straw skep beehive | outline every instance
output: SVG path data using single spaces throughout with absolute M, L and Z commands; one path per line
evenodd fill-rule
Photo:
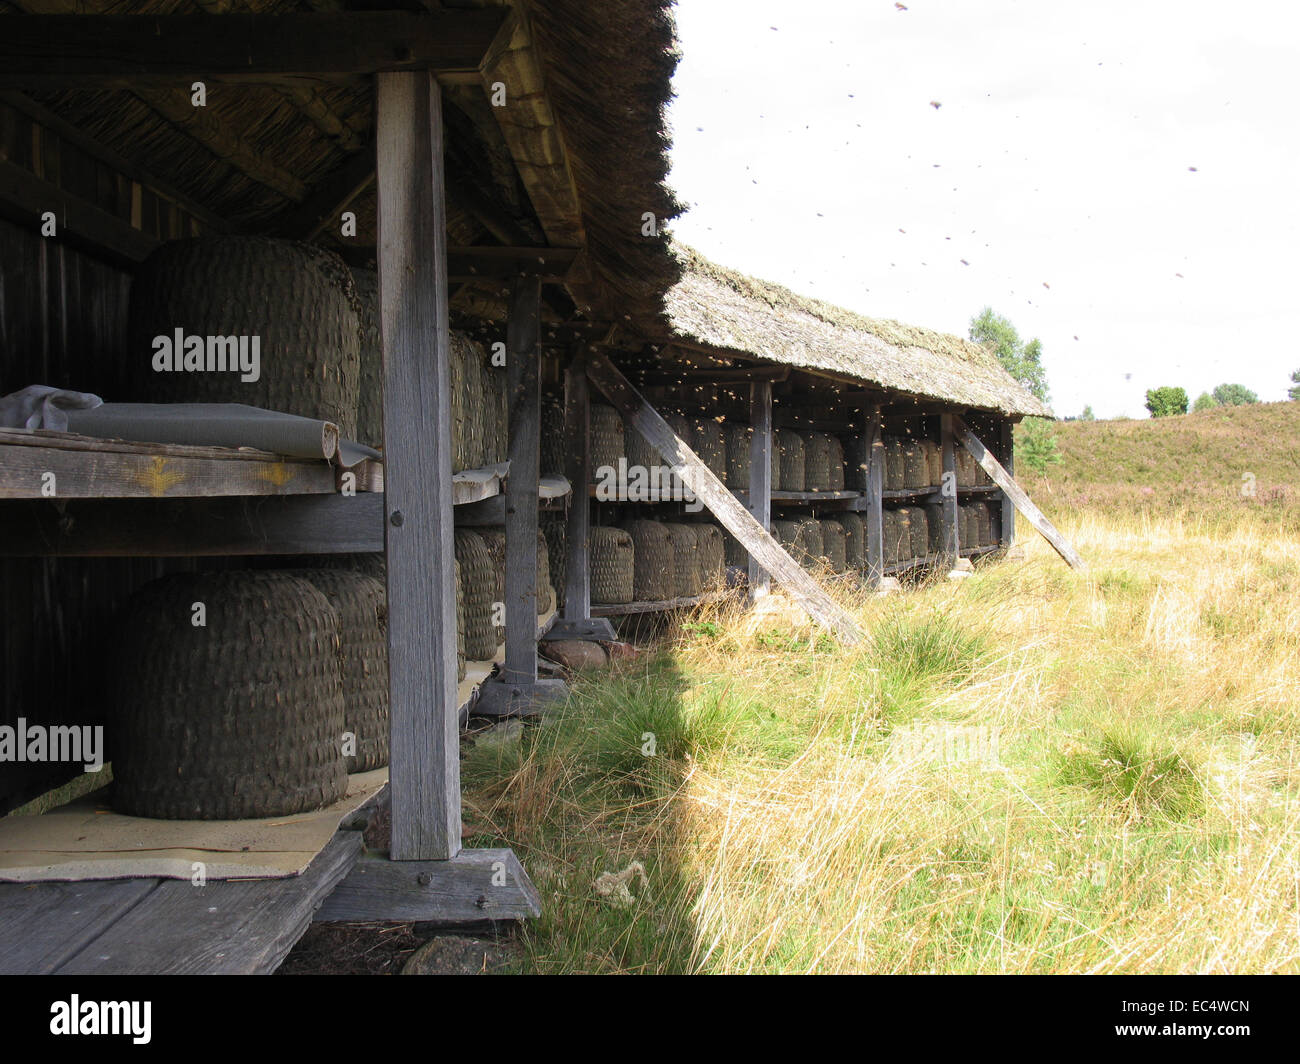
M 482 399 L 484 407 L 484 465 L 490 465 L 506 461 L 509 457 L 508 442 L 509 398 L 506 368 L 492 365 L 490 357 L 485 357 L 482 363 Z
M 820 491 L 829 490 L 830 478 L 830 438 L 826 433 L 816 432 L 801 433 L 805 446 L 805 458 L 804 491 Z
M 905 486 L 905 469 L 903 443 L 898 437 L 886 437 L 884 441 L 884 452 L 885 465 L 884 486 L 886 490 L 902 490 Z
M 463 333 L 453 331 L 450 336 L 450 377 L 452 465 L 453 471 L 482 468 L 485 464 L 486 453 L 485 434 L 483 363 L 481 348 Z
M 673 597 L 692 597 L 700 594 L 703 583 L 703 571 L 695 526 L 687 523 L 665 522 L 664 526 L 669 532 L 673 543 L 674 559 L 674 593 Z
M 633 602 L 635 593 L 635 564 L 633 539 L 626 530 L 610 526 L 594 526 L 589 531 L 589 562 L 591 603 L 596 604 L 621 604 Z
M 539 434 L 540 432 L 539 451 L 540 473 L 544 475 L 553 474 L 564 474 L 567 466 L 567 448 L 565 438 L 565 414 L 563 402 L 553 395 L 546 395 L 541 400 Z
M 709 470 L 726 484 L 728 460 L 727 456 L 726 435 L 723 425 L 713 419 L 697 419 L 692 424 L 692 435 L 687 441 Z
M 553 607 L 562 606 L 561 593 L 565 589 L 567 566 L 567 554 L 566 550 L 567 536 L 566 519 L 563 513 L 552 511 L 545 511 L 539 514 L 539 529 L 545 548 L 546 569 L 548 580 L 553 590 Z
M 625 431 L 622 417 L 611 405 L 593 404 L 590 408 L 590 457 L 593 476 L 599 476 L 602 469 L 609 468 L 617 472 L 625 455 Z
M 863 569 L 867 566 L 867 533 L 865 520 L 858 513 L 844 513 L 838 519 L 845 534 L 845 562 L 847 570 L 855 571 Z
M 633 425 L 626 425 L 624 435 L 624 447 L 629 469 L 637 468 L 651 470 L 664 463 L 659 453 Z
M 828 490 L 837 491 L 846 490 L 846 468 L 845 451 L 842 441 L 836 436 L 828 435 L 829 457 L 829 471 Z
M 779 466 L 779 490 L 776 486 L 777 477 L 773 477 L 774 483 L 773 490 L 790 491 L 806 491 L 806 445 L 804 439 L 795 431 L 781 428 L 775 432 L 775 442 L 776 454 Z
M 929 542 L 928 519 L 924 507 L 911 507 L 909 511 L 910 537 L 910 556 L 923 559 L 929 552 Z
M 467 674 L 466 655 L 464 602 L 462 576 L 460 562 L 454 560 L 454 585 L 457 639 L 457 679 L 458 683 L 464 680 Z
M 720 585 L 725 580 L 726 558 L 726 550 L 722 528 L 710 523 L 700 523 L 695 525 L 696 540 L 703 590 L 710 590 Z
M 922 445 L 925 455 L 927 471 L 927 482 L 929 486 L 940 486 L 942 482 L 943 467 L 942 462 L 942 450 L 936 442 L 930 439 L 922 440 Z
M 557 608 L 558 596 L 551 573 L 549 550 L 549 546 L 544 533 L 539 529 L 537 535 L 537 593 L 538 597 L 537 610 L 539 616 L 544 616 Z
M 884 508 L 882 515 L 882 524 L 883 536 L 882 553 L 884 564 L 890 564 L 898 561 L 899 533 L 900 520 L 896 510 L 889 508 Z
M 924 450 L 919 441 L 908 440 L 903 443 L 903 467 L 904 487 L 908 489 L 919 489 L 929 486 L 929 472 Z
M 823 562 L 823 550 L 821 530 L 818 522 L 812 518 L 801 518 L 798 523 L 798 527 L 793 554 L 806 568 L 813 569 L 820 567 Z
M 497 649 L 496 629 L 493 623 L 493 603 L 496 598 L 496 572 L 492 557 L 483 538 L 478 532 L 467 529 L 456 529 L 454 536 L 455 557 L 460 565 L 465 626 L 465 649 L 468 660 L 484 661 L 492 659 Z
M 730 421 L 725 424 L 726 442 L 726 460 L 727 474 L 726 481 L 733 489 L 748 490 L 751 477 L 751 451 L 752 429 L 749 425 L 736 421 Z
M 940 554 L 945 550 L 942 513 L 943 509 L 942 504 L 934 503 L 926 506 L 927 537 L 928 553 L 936 555 Z
M 846 532 L 843 524 L 836 520 L 827 519 L 819 522 L 821 535 L 822 554 L 832 571 L 837 573 L 846 571 L 847 566 L 847 553 Z
M 677 597 L 676 555 L 672 534 L 664 524 L 652 520 L 638 519 L 627 522 L 623 527 L 630 537 L 633 545 L 634 574 L 633 585 L 633 600 L 655 602 Z
M 130 296 L 128 361 L 129 401 L 168 403 L 198 402 L 246 404 L 336 423 L 345 437 L 356 437 L 360 371 L 361 307 L 351 273 L 337 255 L 310 244 L 262 237 L 224 236 L 167 242 L 154 250 L 135 272 Z M 172 343 L 178 329 L 186 337 L 246 338 L 250 355 L 254 336 L 259 344 L 259 379 L 246 382 L 238 370 L 154 371 L 155 337 L 165 337 Z M 184 350 L 174 353 L 183 365 Z
M 693 426 L 691 421 L 683 415 L 671 412 L 663 415 L 663 419 L 676 436 L 693 449 Z M 670 484 L 675 488 L 679 488 L 683 486 L 681 479 L 674 473 L 670 479 L 666 474 L 661 478 L 657 478 L 657 483 Z M 661 456 L 657 456 L 654 464 L 669 468 L 670 462 Z
M 492 602 L 504 604 L 506 596 L 506 562 L 507 556 L 506 533 L 503 527 L 482 527 L 474 530 L 486 549 L 492 563 Z M 536 571 L 537 611 L 539 616 L 547 614 L 555 605 L 555 593 L 551 583 L 547 541 L 539 527 L 537 542 L 537 567 Z M 505 641 L 505 629 L 503 625 L 495 625 L 495 645 L 500 646 Z M 496 610 L 494 604 L 494 612 L 499 619 L 503 612 Z
M 356 422 L 356 439 L 366 445 L 383 447 L 383 373 L 378 290 L 378 276 L 375 270 L 352 268 L 351 273 L 359 304 L 359 377 Z
M 234 570 L 220 573 L 178 574 L 149 583 L 133 596 L 115 627 L 117 642 L 109 682 L 115 809 L 129 815 L 170 819 L 237 819 L 288 815 L 325 806 L 345 796 L 347 774 L 342 751 L 345 717 L 338 617 L 328 598 L 306 579 L 284 572 Z M 203 603 L 204 624 L 194 624 L 196 603 Z
M 384 586 L 372 577 L 344 569 L 311 568 L 297 571 L 328 599 L 338 618 L 344 705 L 344 730 L 355 736 L 355 754 L 346 755 L 346 768 L 349 773 L 370 771 L 388 764 L 389 712 L 387 665 L 387 606 Z

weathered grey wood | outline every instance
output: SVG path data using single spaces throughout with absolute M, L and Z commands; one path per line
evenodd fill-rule
M 187 880 L 165 880 L 55 970 L 57 974 L 268 974 L 276 969 L 310 924 L 314 913 L 360 858 L 364 849 L 360 831 L 339 831 L 299 876 L 272 879 L 212 881 L 199 888 Z
M 676 598 L 668 600 L 635 602 L 622 604 L 599 604 L 592 607 L 593 614 L 598 617 L 612 617 L 669 611 L 690 608 L 702 603 L 720 601 L 730 596 L 730 591 L 720 591 L 704 595 Z
M 960 554 L 958 511 L 958 497 L 956 483 L 956 460 L 953 423 L 954 415 L 944 412 L 940 415 L 943 482 L 941 489 L 941 523 L 943 534 L 943 553 L 950 559 L 956 559 Z
M 380 314 L 383 346 L 390 729 L 390 774 L 392 798 L 391 856 L 396 860 L 443 860 L 459 852 L 461 828 L 452 501 L 450 376 L 441 89 L 428 72 L 379 74 L 376 80 Z
M 246 82 L 279 82 L 297 77 L 365 74 L 378 72 L 477 71 L 502 27 L 506 13 L 498 9 L 452 11 L 441 9 L 434 12 L 356 12 L 183 14 L 149 15 L 25 15 L 0 38 L 0 85 L 7 87 L 138 87 L 151 84 L 174 85 L 191 77 Z
M 384 495 L 366 492 L 353 497 L 334 495 L 299 495 L 259 498 L 217 497 L 211 498 L 74 500 L 66 502 L 23 500 L 0 501 L 0 556 L 28 557 L 47 556 L 84 557 L 136 556 L 179 557 L 362 553 L 384 550 Z
M 953 415 L 952 422 L 956 437 L 974 457 L 1015 506 L 1071 567 L 1084 572 L 1088 568 L 1081 557 L 1037 507 L 1001 464 L 970 429 L 960 417 Z
M 866 468 L 864 472 L 864 489 L 866 504 L 864 521 L 867 535 L 867 577 L 873 585 L 884 575 L 883 511 L 885 451 L 883 438 L 881 407 L 876 403 L 868 408 L 864 423 L 864 451 L 866 459 Z
M 514 853 L 508 849 L 466 849 L 447 862 L 395 863 L 372 858 L 358 862 L 316 913 L 316 921 L 419 922 L 451 927 L 480 924 L 485 921 L 512 921 L 541 915 L 540 897 Z
M 507 385 L 509 397 L 509 443 L 510 473 L 506 483 L 505 660 L 502 676 L 506 683 L 527 685 L 537 680 L 536 623 L 538 612 L 537 562 L 538 511 L 537 506 L 540 459 L 540 392 L 539 375 L 540 281 L 535 278 L 517 278 L 512 285 L 507 331 Z
M 834 602 L 816 582 L 754 518 L 700 459 L 675 433 L 604 354 L 595 351 L 588 360 L 588 375 L 623 416 L 626 423 L 637 429 L 720 522 L 799 603 L 815 621 L 829 628 L 843 640 L 852 643 L 860 641 L 862 636 L 851 616 Z
M 147 878 L 127 880 L 0 884 L 0 974 L 51 974 L 79 952 L 106 928 L 136 905 L 158 886 L 160 880 Z
M 1008 550 L 1014 543 L 1015 535 L 1015 504 L 1007 493 L 1001 492 L 1001 504 L 1000 546 Z M 1012 422 L 1004 419 L 999 423 L 1000 449 L 1000 460 L 1009 477 L 1014 478 L 1014 426 Z
M 226 448 L 128 442 L 0 430 L 0 499 L 43 499 L 46 474 L 53 474 L 57 498 L 140 498 L 279 495 L 336 492 L 336 469 L 324 459 L 293 458 L 264 452 Z
M 565 372 L 565 413 L 566 473 L 571 484 L 586 485 L 591 484 L 590 435 L 590 397 L 585 365 L 585 352 L 576 357 Z M 566 550 L 567 558 L 563 608 L 563 620 L 572 623 L 586 621 L 590 616 L 589 527 L 590 521 L 590 506 L 585 493 L 576 493 L 569 508 L 566 527 Z
M 773 427 L 772 384 L 770 380 L 757 380 L 750 384 L 750 419 L 752 431 L 750 445 L 750 476 L 748 500 L 749 511 L 759 525 L 766 531 L 770 531 L 772 491 L 771 463 Z M 751 553 L 748 563 L 748 582 L 751 601 L 770 592 L 770 576 Z

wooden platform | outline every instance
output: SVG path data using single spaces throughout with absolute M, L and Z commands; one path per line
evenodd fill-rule
M 660 601 L 646 601 L 621 604 L 592 604 L 589 611 L 592 617 L 609 617 L 660 612 L 690 608 L 705 602 L 722 601 L 732 592 L 724 591 L 691 597 L 683 597 Z

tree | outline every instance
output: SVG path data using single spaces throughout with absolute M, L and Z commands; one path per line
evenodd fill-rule
M 1293 386 L 1288 389 L 1288 397 L 1292 400 L 1300 400 L 1300 369 L 1298 369 L 1291 374 L 1291 379 Z
M 970 338 L 990 349 L 1010 375 L 1045 404 L 1050 400 L 1045 370 L 1041 361 L 1042 353 L 1041 342 L 1036 338 L 1023 342 L 1016 329 L 1009 320 L 994 313 L 991 307 L 986 307 L 972 319 L 969 326 Z
M 1059 448 L 1054 423 L 1047 419 L 1028 416 L 1020 425 L 1015 444 L 1015 458 L 1018 469 L 1027 468 L 1038 474 L 1044 474 L 1049 466 L 1058 464 L 1063 460 Z
M 1090 405 L 1085 405 L 1079 417 L 1079 420 L 1084 421 L 1094 421 L 1095 417 L 1094 413 Z
M 1207 392 L 1202 392 L 1197 398 L 1193 404 L 1192 408 L 1193 412 L 1200 412 L 1214 408 L 1221 404 L 1217 401 L 1214 396 Z
M 1218 404 L 1227 406 L 1246 405 L 1259 403 L 1258 395 L 1243 385 L 1223 383 L 1215 387 L 1213 391 L 1213 397 Z
M 1165 386 L 1146 391 L 1146 406 L 1152 417 L 1156 418 L 1177 415 L 1186 414 L 1188 407 L 1188 398 L 1185 390 L 1180 387 Z

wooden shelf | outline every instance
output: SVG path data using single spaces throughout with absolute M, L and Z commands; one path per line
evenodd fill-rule
M 589 611 L 591 617 L 607 617 L 662 612 L 693 607 L 703 602 L 718 601 L 728 596 L 729 592 L 723 591 L 690 597 L 684 597 L 661 601 L 650 601 L 621 604 L 593 604 Z
M 844 490 L 839 491 L 814 491 L 810 492 L 772 491 L 770 497 L 773 503 L 781 502 L 807 504 L 860 500 L 862 492 Z M 652 498 L 629 499 L 626 494 L 626 485 L 618 485 L 615 498 L 598 500 L 611 503 L 649 503 L 690 501 L 691 495 L 683 489 L 655 491 Z M 750 492 L 746 489 L 731 488 L 731 493 L 742 501 L 748 498 Z M 600 489 L 597 485 L 590 485 L 588 495 L 595 499 Z

